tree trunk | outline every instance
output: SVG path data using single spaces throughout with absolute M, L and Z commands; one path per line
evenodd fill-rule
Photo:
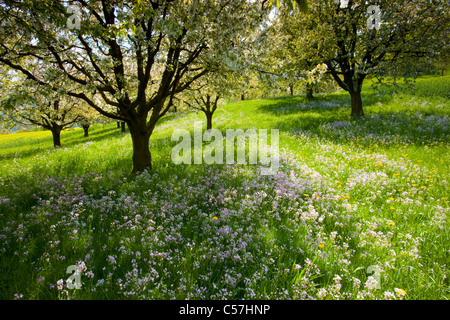
M 129 123 L 128 125 L 132 139 L 133 149 L 133 173 L 138 173 L 143 171 L 152 169 L 152 160 L 150 151 L 149 146 L 149 141 L 151 133 L 148 133 L 145 128 L 145 124 L 141 125 Z
M 292 83 L 289 88 L 290 90 L 290 95 L 293 96 L 294 94 L 294 86 Z
M 213 129 L 212 128 L 212 121 L 213 113 L 205 113 L 207 120 L 207 130 Z
M 310 100 L 314 98 L 313 93 L 313 86 L 310 84 L 306 84 L 306 97 L 309 101 Z
M 124 133 L 126 132 L 126 122 L 121 122 L 121 132 Z
M 121 125 L 119 121 L 117 121 L 117 128 L 121 128 Z
M 57 148 L 61 146 L 61 140 L 60 136 L 61 132 L 61 128 L 59 127 L 54 127 L 50 129 L 52 133 L 53 139 L 54 147 Z
M 361 95 L 361 91 L 355 91 L 357 92 L 352 92 L 350 93 L 351 97 L 351 116 L 360 117 L 364 116 L 362 101 Z
M 244 101 L 245 99 L 245 95 L 243 92 L 241 95 L 241 101 Z
M 82 128 L 83 126 L 84 133 L 84 137 L 88 137 L 89 135 L 89 129 L 90 125 L 83 125 Z

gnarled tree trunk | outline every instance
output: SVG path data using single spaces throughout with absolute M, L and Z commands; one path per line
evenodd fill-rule
M 208 112 L 206 113 L 205 113 L 207 121 L 207 130 L 208 130 L 212 129 L 212 121 L 213 113 Z
M 314 99 L 313 92 L 313 85 L 308 83 L 306 85 L 306 98 L 309 100 Z
M 62 128 L 60 126 L 56 125 L 54 125 L 50 130 L 52 133 L 53 141 L 55 149 L 61 146 L 61 139 L 60 137 Z
M 89 129 L 90 125 L 88 124 L 86 125 L 84 125 L 82 126 L 84 131 L 84 137 L 88 137 L 89 135 Z
M 360 117 L 364 116 L 362 101 L 361 95 L 361 91 L 359 90 L 355 91 L 357 92 L 350 92 L 351 98 L 351 116 L 354 117 Z
M 137 173 L 141 172 L 145 170 L 152 170 L 152 160 L 151 153 L 149 147 L 149 140 L 151 135 L 151 131 L 147 131 L 145 120 L 145 118 L 143 123 L 137 122 L 128 122 L 128 126 L 130 131 L 133 147 L 133 157 L 132 155 L 133 163 L 133 168 L 132 172 Z

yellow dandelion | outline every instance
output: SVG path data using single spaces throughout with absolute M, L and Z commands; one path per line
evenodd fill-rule
M 218 217 L 216 216 L 213 217 L 214 220 L 218 220 Z
M 319 244 L 318 248 L 319 247 L 320 248 L 324 248 L 324 245 L 323 244 Z
M 394 291 L 398 294 L 403 296 L 406 295 L 406 291 L 404 290 L 399 288 L 395 288 Z
M 393 226 L 396 225 L 392 222 L 389 222 L 388 225 L 389 226 Z
M 390 207 L 391 210 L 395 210 L 395 208 L 394 207 Z

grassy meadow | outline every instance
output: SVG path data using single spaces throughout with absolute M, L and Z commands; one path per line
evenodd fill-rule
M 89 137 L 84 138 L 82 129 L 65 130 L 61 135 L 62 148 L 54 150 L 50 131 L 45 131 L 0 135 L 0 299 L 406 299 L 450 299 L 449 171 L 450 76 L 419 79 L 414 91 L 388 89 L 376 91 L 367 87 L 362 94 L 366 116 L 361 119 L 350 118 L 350 96 L 343 92 L 319 96 L 310 102 L 301 96 L 242 101 L 224 105 L 214 116 L 213 127 L 219 129 L 279 129 L 280 167 L 276 175 L 259 176 L 259 165 L 174 165 L 169 157 L 175 144 L 170 138 L 174 129 L 193 129 L 195 121 L 206 121 L 202 114 L 183 112 L 162 118 L 150 141 L 154 170 L 131 176 L 131 137 L 112 124 L 92 126 Z M 67 270 L 70 265 L 81 266 L 81 290 L 67 289 Z

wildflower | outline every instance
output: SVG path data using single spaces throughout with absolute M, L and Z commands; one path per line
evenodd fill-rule
M 392 222 L 389 222 L 388 225 L 389 226 L 393 226 L 396 225 Z
M 388 291 L 384 292 L 384 298 L 388 300 L 395 299 L 395 295 L 392 293 Z
M 406 295 L 406 291 L 402 289 L 398 288 L 394 288 L 395 293 L 399 295 L 400 296 L 404 296 Z
M 378 283 L 378 281 L 373 277 L 371 276 L 370 275 L 365 283 L 365 288 L 369 290 L 375 289 L 377 287 Z
M 324 245 L 323 244 L 319 244 L 319 248 L 324 248 Z
M 63 289 L 64 281 L 61 279 L 57 281 L 57 288 L 58 290 L 62 290 Z
M 325 298 L 327 294 L 327 290 L 323 288 L 321 288 L 318 293 L 318 298 L 321 299 Z
M 23 294 L 14 294 L 14 298 L 15 296 L 14 300 L 21 299 L 23 298 Z
M 213 217 L 214 220 L 218 220 L 218 217 L 216 216 Z

